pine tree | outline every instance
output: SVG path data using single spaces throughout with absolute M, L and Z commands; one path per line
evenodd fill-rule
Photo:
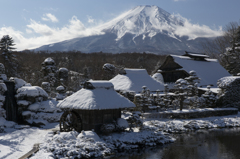
M 8 35 L 4 35 L 0 41 L 0 49 L 6 54 L 10 52 L 16 48 L 12 47 L 12 46 L 16 45 L 14 43 L 14 40 Z
M 184 105 L 189 107 L 190 108 L 195 108 L 199 107 L 198 89 L 198 83 L 200 82 L 200 78 L 197 76 L 196 72 L 192 70 L 189 73 L 190 76 L 185 78 L 186 79 L 179 79 L 175 82 L 176 86 L 175 84 L 176 89 L 177 89 L 175 93 L 179 99 L 180 101 L 180 97 L 182 102 L 184 99 Z
M 104 79 L 109 80 L 114 77 L 116 68 L 113 64 L 107 63 L 105 63 L 102 68 L 104 71 L 105 72 Z
M 204 105 L 204 107 L 210 108 L 208 107 L 212 108 L 210 107 L 215 107 L 217 99 L 216 95 L 214 95 L 214 93 L 210 90 L 211 86 L 209 84 L 207 87 L 207 91 L 203 94 L 202 94 L 201 98 L 202 96 L 202 102 Z M 203 105 L 202 106 L 203 108 Z
M 6 70 L 7 75 L 10 76 L 18 76 L 17 73 L 18 66 L 18 62 L 15 55 L 13 55 L 12 50 L 16 49 L 12 46 L 16 45 L 14 44 L 14 40 L 8 35 L 5 35 L 1 38 L 0 43 L 0 49 L 2 54 L 4 58 L 4 65 L 5 65 L 7 69 Z

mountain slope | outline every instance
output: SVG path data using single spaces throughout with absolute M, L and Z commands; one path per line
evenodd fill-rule
M 39 48 L 35 49 L 37 51 L 41 50 L 58 51 L 66 51 L 77 50 L 88 53 L 91 52 L 107 52 L 111 53 L 132 52 L 151 52 L 159 54 L 167 54 L 171 53 L 178 54 L 182 54 L 182 52 L 186 50 L 190 51 L 197 52 L 201 51 L 201 47 L 199 43 L 206 38 L 197 38 L 193 40 L 188 40 L 188 37 L 181 37 L 175 34 L 176 29 L 179 27 L 184 27 L 184 23 L 180 19 L 175 17 L 162 9 L 156 6 L 139 6 L 126 12 L 114 19 L 98 27 L 98 31 L 99 30 L 105 34 L 72 39 L 50 45 L 46 45 Z

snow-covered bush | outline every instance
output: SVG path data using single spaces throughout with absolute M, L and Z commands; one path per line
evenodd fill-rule
M 158 144 L 164 144 L 169 143 L 174 141 L 175 139 L 165 135 L 161 132 L 145 131 L 137 132 L 133 132 L 115 133 L 105 136 L 99 137 L 95 132 L 89 131 L 83 131 L 79 134 L 75 130 L 70 132 L 59 132 L 56 134 L 50 133 L 46 135 L 45 142 L 40 145 L 40 150 L 32 157 L 33 159 L 38 158 L 69 158 L 102 158 L 118 152 L 131 152 L 131 150 L 141 149 L 143 147 L 151 146 L 155 146 Z
M 5 84 L 5 82 L 4 84 L 2 80 L 0 80 L 0 117 L 6 117 L 6 112 L 4 108 L 3 109 L 3 104 L 5 100 L 5 98 L 4 94 L 7 90 L 7 88 Z
M 169 94 L 169 88 L 167 84 L 165 84 L 164 87 L 164 96 L 160 99 L 162 99 L 161 102 L 160 107 L 164 110 L 168 109 L 172 109 L 172 105 L 171 102 L 172 100 Z
M 40 145 L 40 149 L 39 153 L 35 154 L 33 158 L 37 157 L 36 158 L 40 157 L 41 158 L 46 155 L 49 157 L 54 156 L 54 158 L 101 158 L 105 156 L 110 155 L 113 151 L 115 146 L 108 144 L 101 139 L 99 137 L 95 132 L 89 131 L 82 131 L 79 135 L 79 133 L 75 131 L 70 131 L 72 132 L 63 132 L 55 134 L 48 134 L 46 142 Z
M 126 120 L 128 121 L 130 129 L 132 129 L 134 127 L 142 128 L 143 124 L 142 120 L 140 119 L 140 115 L 142 115 L 136 112 L 133 112 L 130 117 L 127 117 Z
M 179 101 L 180 106 L 180 110 L 184 106 L 191 109 L 200 107 L 200 103 L 203 101 L 198 97 L 198 83 L 200 82 L 200 78 L 197 76 L 196 72 L 192 70 L 192 71 L 189 72 L 189 76 L 183 79 L 179 79 L 175 82 L 175 86 L 174 87 L 176 88 L 175 95 L 176 93 L 176 97 L 180 102 Z
M 45 90 L 38 86 L 32 86 L 21 79 L 14 78 L 11 80 L 15 81 L 17 90 L 15 96 L 17 100 L 18 107 L 18 111 L 22 114 L 23 120 L 27 121 L 30 125 L 34 123 L 40 125 L 46 124 L 48 122 L 55 122 L 59 121 L 61 114 L 62 114 L 60 109 L 56 108 L 56 106 L 58 102 L 52 99 L 51 100 Z
M 8 80 L 14 82 L 15 84 L 15 90 L 17 90 L 17 89 L 22 87 L 25 86 L 32 86 L 30 85 L 32 84 L 28 83 L 22 79 L 16 77 L 12 77 Z
M 107 124 L 103 124 L 100 128 L 100 131 L 105 134 L 112 133 L 115 129 L 115 125 L 111 123 Z
M 225 117 L 217 117 L 205 118 L 197 120 L 197 119 L 191 120 L 193 119 L 183 120 L 176 120 L 178 119 L 172 120 L 163 121 L 161 120 L 147 120 L 143 123 L 144 125 L 144 129 L 152 130 L 152 131 L 156 130 L 171 133 L 183 133 L 194 130 L 203 129 L 219 128 L 230 127 L 239 127 L 240 125 L 240 117 L 233 115 L 235 116 Z
M 58 73 L 58 77 L 62 83 L 63 81 L 64 85 L 68 80 L 68 69 L 66 68 L 59 68 Z
M 113 64 L 112 64 L 107 63 L 103 65 L 103 68 L 104 70 L 109 72 L 114 73 L 114 72 L 116 68 Z
M 162 95 L 160 95 L 160 90 L 156 90 L 156 94 L 155 95 L 150 93 L 150 90 L 145 86 L 142 87 L 143 89 L 141 93 L 140 94 L 136 94 L 134 98 L 134 102 L 136 106 L 135 110 L 139 111 L 143 111 L 144 112 L 148 111 L 152 109 L 156 109 L 159 110 L 159 109 L 163 111 L 169 109 L 173 109 L 172 100 L 173 99 L 171 95 L 169 93 L 169 89 L 167 84 L 165 84 L 164 87 L 164 94 Z
M 25 86 L 18 88 L 15 96 L 17 100 L 17 104 L 19 105 L 19 111 L 26 111 L 28 110 L 36 112 L 38 111 L 36 104 L 36 103 L 44 101 L 48 99 L 48 95 L 41 87 L 35 86 Z M 32 105 L 34 106 L 31 106 Z
M 42 68 L 41 71 L 43 72 L 44 78 L 45 81 L 49 82 L 52 87 L 56 85 L 57 79 L 56 77 L 57 69 L 55 62 L 52 58 L 48 57 L 50 58 L 46 58 L 42 64 Z
M 122 118 L 118 118 L 116 122 L 116 130 L 119 131 L 124 131 L 127 127 L 128 129 L 129 125 L 127 121 L 128 120 L 126 120 Z
M 33 124 L 34 123 L 40 126 L 41 125 L 46 125 L 47 123 L 58 122 L 59 122 L 60 118 L 62 114 L 62 110 L 58 108 L 56 108 L 56 105 L 59 103 L 55 100 L 51 99 L 52 100 L 41 101 L 43 102 L 38 102 L 25 106 L 26 107 L 21 106 L 21 107 L 23 111 L 22 112 L 23 119 L 29 123 L 29 124 Z M 18 103 L 19 105 L 19 100 Z
M 50 83 L 48 82 L 42 82 L 41 87 L 48 93 L 52 92 L 51 91 Z
M 240 77 L 238 76 L 231 76 L 227 77 L 224 77 L 218 80 L 217 84 L 220 89 L 220 91 L 218 95 L 217 106 L 224 107 L 236 107 L 240 108 L 240 97 L 239 99 L 240 91 Z
M 18 99 L 16 100 L 26 100 L 33 103 L 38 102 L 42 102 L 40 101 L 46 100 L 48 99 L 48 95 L 41 87 L 37 86 L 24 86 L 22 87 L 18 89 L 17 88 L 17 93 L 15 97 Z
M 148 111 L 148 107 L 152 105 L 153 101 L 153 97 L 151 96 L 150 91 L 146 86 L 142 86 L 142 90 L 140 94 L 136 94 L 134 98 L 134 102 L 136 106 L 135 110 L 137 110 L 145 112 L 147 109 Z
M 114 77 L 116 68 L 113 64 L 107 63 L 105 63 L 102 68 L 103 68 L 104 72 L 104 76 L 103 74 L 104 78 L 104 79 L 108 80 Z
M 209 89 L 203 94 L 200 96 L 203 98 L 199 98 L 199 99 L 201 103 L 201 107 L 205 106 L 203 107 L 207 108 L 212 107 L 215 107 L 217 99 L 216 95 L 210 90 L 211 86 L 210 85 L 206 87 Z
M 56 95 L 56 99 L 59 100 L 63 100 L 66 96 L 65 88 L 62 86 L 58 86 L 56 89 L 56 90 L 58 93 Z
M 159 70 L 158 72 L 152 75 L 152 79 L 153 78 L 157 81 L 161 83 L 164 83 L 164 79 L 161 73 L 160 72 Z
M 192 70 L 192 71 L 189 72 L 189 74 L 190 76 L 185 78 L 185 79 L 188 83 L 188 89 L 189 91 L 187 92 L 188 98 L 187 97 L 187 102 L 184 102 L 191 108 L 195 108 L 199 107 L 198 91 L 198 83 L 200 82 L 200 78 L 197 76 L 196 72 Z

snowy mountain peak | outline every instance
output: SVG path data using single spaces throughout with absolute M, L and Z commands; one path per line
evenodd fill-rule
M 117 34 L 117 39 L 115 40 L 118 40 L 122 37 L 127 33 L 130 33 L 135 35 L 135 37 L 141 35 L 143 36 L 143 40 L 146 36 L 152 37 L 161 32 L 162 34 L 165 30 L 165 34 L 167 34 L 172 37 L 176 38 L 173 33 L 176 27 L 177 26 L 181 25 L 182 27 L 183 23 L 180 20 L 164 10 L 156 6 L 144 5 L 146 6 L 138 6 L 122 14 L 116 18 L 102 26 L 102 30 L 106 32 L 111 32 Z
M 194 52 L 202 52 L 202 46 L 198 44 L 205 41 L 205 37 L 212 37 L 209 35 L 219 35 L 217 31 L 213 31 L 209 28 L 205 26 L 193 25 L 187 21 L 184 17 L 172 15 L 159 7 L 146 5 L 147 6 L 138 6 L 125 12 L 119 16 L 112 20 L 99 26 L 94 27 L 93 30 L 97 32 L 95 35 L 81 37 L 53 44 L 43 46 L 35 50 L 67 51 L 76 50 L 87 53 L 92 52 L 99 52 L 99 51 L 112 53 L 133 52 L 147 52 L 161 54 L 182 54 L 186 50 Z

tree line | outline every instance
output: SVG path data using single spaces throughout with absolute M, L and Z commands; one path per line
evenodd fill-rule
M 116 67 L 127 68 L 143 68 L 147 70 L 150 75 L 154 71 L 156 66 L 163 61 L 164 61 L 165 55 L 160 55 L 145 53 L 125 53 L 115 54 L 98 52 L 92 53 L 83 53 L 79 51 L 74 51 L 62 52 L 58 51 L 49 53 L 48 51 L 41 51 L 37 52 L 26 50 L 18 52 L 19 51 L 12 51 L 12 53 L 16 59 L 15 61 L 11 61 L 15 67 L 15 71 L 10 71 L 8 66 L 6 66 L 6 73 L 8 77 L 12 77 L 10 76 L 21 78 L 33 85 L 41 85 L 42 80 L 43 76 L 42 69 L 42 63 L 46 58 L 51 57 L 55 62 L 57 68 L 66 68 L 70 71 L 74 71 L 75 72 L 80 73 L 87 78 L 95 80 L 109 80 L 113 76 L 119 72 L 115 72 L 112 76 L 107 75 L 110 73 L 103 69 L 104 63 L 110 63 Z M 4 56 L 0 56 L 0 63 L 6 63 Z

